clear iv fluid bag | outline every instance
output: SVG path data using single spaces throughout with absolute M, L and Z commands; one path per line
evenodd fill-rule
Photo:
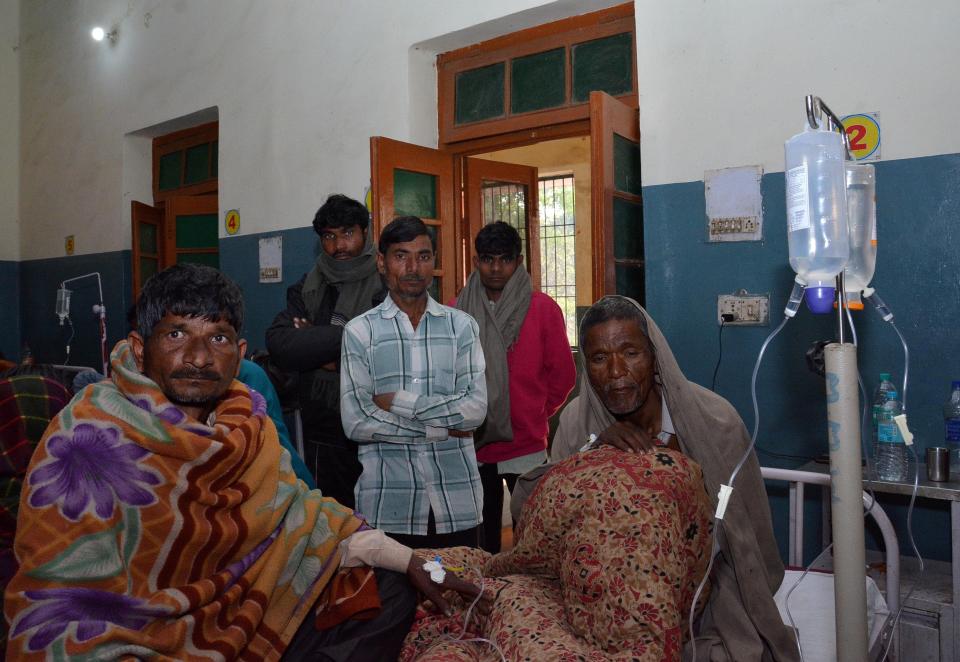
M 874 275 L 877 251 L 876 206 L 876 187 L 874 166 L 866 164 L 845 163 L 850 253 L 849 259 L 844 270 L 844 282 L 849 307 L 862 308 L 860 292 L 868 286 Z
M 849 256 L 849 251 L 844 159 L 845 153 L 842 134 L 822 128 L 815 130 L 808 127 L 785 142 L 786 205 L 788 232 L 789 262 L 798 275 L 807 282 L 808 288 L 833 288 L 835 278 L 844 268 Z

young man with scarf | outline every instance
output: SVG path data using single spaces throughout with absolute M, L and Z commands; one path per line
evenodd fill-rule
M 287 308 L 276 316 L 266 335 L 267 347 L 273 362 L 279 368 L 299 374 L 299 402 L 303 424 L 305 461 L 323 493 L 350 507 L 354 507 L 354 488 L 362 469 L 357 457 L 357 447 L 344 435 L 339 406 L 339 365 L 343 328 L 348 321 L 379 304 L 385 297 L 386 291 L 376 266 L 376 251 L 368 232 L 369 214 L 362 204 L 343 195 L 330 195 L 312 221 L 322 249 L 312 270 L 287 290 Z
M 480 590 L 449 573 L 436 584 L 412 551 L 370 528 L 360 516 L 297 480 L 260 394 L 235 379 L 247 342 L 239 338 L 244 309 L 239 288 L 216 270 L 202 265 L 178 264 L 148 279 L 137 303 L 138 329 L 113 348 L 111 378 L 86 387 L 54 418 L 34 454 L 24 482 L 15 548 L 20 567 L 7 589 L 5 611 L 10 625 L 9 659 L 111 659 L 127 657 L 187 660 L 286 659 L 376 660 L 395 658 L 412 621 L 415 601 L 411 585 L 446 610 L 441 590 L 451 588 L 474 598 Z
M 548 420 L 563 404 L 574 386 L 576 374 L 562 310 L 548 295 L 533 290 L 529 275 L 523 267 L 520 236 L 516 229 L 502 221 L 485 225 L 475 239 L 474 270 L 457 300 L 456 307 L 468 313 L 477 320 L 486 366 L 486 380 L 489 406 L 486 420 L 474 437 L 484 494 L 482 547 L 493 554 L 499 552 L 503 501 L 502 479 L 512 491 L 518 476 L 546 461 Z

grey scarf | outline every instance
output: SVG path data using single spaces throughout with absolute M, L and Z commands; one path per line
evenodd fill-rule
M 370 309 L 374 298 L 384 287 L 376 265 L 376 255 L 371 236 L 368 230 L 363 250 L 357 257 L 346 260 L 336 260 L 321 249 L 314 268 L 307 274 L 302 289 L 302 296 L 310 323 L 319 324 L 319 314 L 328 286 L 335 286 L 339 292 L 333 312 L 334 323 L 342 325 Z M 323 403 L 327 409 L 337 409 L 339 400 L 339 372 L 319 369 L 312 372 L 310 400 Z
M 373 298 L 382 288 L 382 281 L 377 271 L 376 254 L 371 235 L 368 230 L 363 250 L 357 257 L 346 260 L 337 260 L 321 250 L 314 267 L 307 275 L 302 290 L 304 304 L 311 317 L 320 308 L 328 285 L 336 285 L 339 292 L 334 312 L 347 321 L 369 310 Z M 317 319 L 310 319 L 312 323 L 317 323 Z
M 782 623 L 773 597 L 783 578 L 783 566 L 773 533 L 769 505 L 756 456 L 752 452 L 738 475 L 732 497 L 720 530 L 720 548 L 711 577 L 710 597 L 699 621 L 697 640 L 697 662 L 773 660 L 781 661 L 798 659 L 796 644 L 788 628 Z M 628 298 L 642 312 L 644 328 L 654 350 L 656 369 L 660 376 L 660 390 L 667 403 L 682 452 L 701 466 L 707 491 L 715 508 L 720 484 L 726 482 L 749 443 L 749 435 L 738 413 L 725 399 L 687 380 L 681 371 L 663 334 L 644 309 Z M 585 373 L 581 375 L 579 395 L 564 408 L 552 448 L 552 458 L 555 462 L 578 451 L 586 443 L 590 433 L 598 434 L 615 421 L 594 390 Z M 548 464 L 533 470 L 519 479 L 511 506 L 515 519 L 519 516 L 523 501 L 531 494 L 540 476 L 554 465 Z
M 513 440 L 510 411 L 509 380 L 507 361 L 507 352 L 516 340 L 529 309 L 532 290 L 531 280 L 527 271 L 520 266 L 510 278 L 495 306 L 491 305 L 476 269 L 469 277 L 457 301 L 457 307 L 474 317 L 479 326 L 479 335 L 485 359 L 488 406 L 486 420 L 474 436 L 476 449 L 492 442 Z

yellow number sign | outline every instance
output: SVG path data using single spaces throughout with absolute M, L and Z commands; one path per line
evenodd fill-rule
M 226 213 L 225 220 L 225 228 L 228 235 L 234 235 L 240 230 L 240 216 L 238 210 L 231 210 Z
M 846 116 L 841 120 L 850 142 L 850 147 L 852 155 L 856 161 L 880 159 L 880 144 L 881 138 L 879 122 L 876 113 L 863 113 Z

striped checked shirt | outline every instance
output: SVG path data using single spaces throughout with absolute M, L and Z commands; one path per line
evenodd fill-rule
M 439 304 L 428 296 L 426 310 L 415 331 L 406 315 L 389 295 L 381 305 L 350 321 L 344 329 L 341 366 L 341 416 L 347 437 L 358 442 L 363 471 L 356 488 L 357 508 L 373 526 L 393 533 L 427 535 L 428 513 L 433 510 L 437 533 L 450 533 L 476 526 L 481 522 L 483 497 L 472 437 L 451 437 L 447 429 L 474 430 L 484 421 L 487 404 L 484 360 L 476 321 L 464 312 Z M 373 395 L 395 392 L 389 412 L 373 403 Z

